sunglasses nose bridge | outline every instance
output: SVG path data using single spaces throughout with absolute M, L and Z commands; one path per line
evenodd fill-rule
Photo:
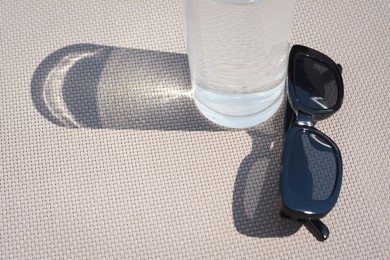
M 313 119 L 311 115 L 307 115 L 303 113 L 298 112 L 298 115 L 296 120 L 296 124 L 300 126 L 314 127 L 316 122 Z

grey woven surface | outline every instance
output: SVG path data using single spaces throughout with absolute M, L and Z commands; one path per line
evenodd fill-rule
M 188 94 L 189 82 L 179 1 L 140 1 L 30 1 L 2 1 L 0 12 L 0 102 L 0 258 L 123 258 L 127 257 L 194 258 L 383 258 L 390 258 L 389 197 L 390 141 L 389 128 L 390 2 L 386 0 L 370 1 L 351 0 L 333 1 L 297 0 L 293 32 L 293 41 L 322 51 L 341 63 L 344 69 L 345 99 L 342 110 L 317 126 L 338 144 L 343 154 L 344 172 L 342 191 L 337 205 L 324 220 L 331 231 L 331 237 L 324 243 L 317 242 L 306 229 L 278 217 L 278 177 L 282 139 L 282 110 L 268 122 L 249 131 L 226 131 L 208 123 L 195 110 Z

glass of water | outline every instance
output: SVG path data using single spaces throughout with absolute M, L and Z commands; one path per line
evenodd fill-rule
M 291 32 L 294 4 L 295 0 L 183 0 L 185 21 L 187 50 L 190 66 L 192 87 L 195 103 L 202 114 L 210 120 L 222 126 L 234 128 L 247 128 L 263 122 L 270 118 L 278 109 L 283 99 L 289 49 L 289 41 Z

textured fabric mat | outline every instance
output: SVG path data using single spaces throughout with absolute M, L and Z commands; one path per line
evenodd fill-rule
M 342 109 L 329 119 L 318 124 L 318 128 L 332 138 L 342 150 L 344 169 L 342 190 L 336 207 L 324 219 L 332 234 L 325 243 L 317 242 L 307 229 L 279 217 L 279 168 L 282 145 L 283 108 L 267 123 L 246 131 L 230 131 L 212 125 L 200 116 L 194 107 L 189 92 L 189 76 L 179 1 L 71 1 L 2 1 L 0 12 L 0 139 L 0 258 L 148 258 L 247 258 L 251 259 L 310 258 L 390 258 L 389 152 L 390 142 L 389 128 L 390 2 L 386 0 L 369 1 L 351 0 L 331 1 L 297 0 L 292 41 L 322 51 L 344 66 L 345 99 Z

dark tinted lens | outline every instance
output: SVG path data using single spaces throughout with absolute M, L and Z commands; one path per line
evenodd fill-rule
M 324 200 L 330 197 L 333 191 L 335 185 L 337 172 L 337 165 L 334 151 L 331 145 L 329 145 L 327 141 L 312 132 L 301 130 L 295 134 L 293 143 L 291 147 L 290 156 L 290 160 L 287 165 L 289 174 L 288 181 L 291 191 L 304 198 L 315 200 Z
M 297 97 L 300 103 L 305 106 L 310 108 L 319 110 L 324 109 L 330 109 L 337 105 L 338 91 L 335 75 L 326 65 L 315 59 L 303 56 L 298 56 L 295 61 L 294 79 L 295 91 Z

